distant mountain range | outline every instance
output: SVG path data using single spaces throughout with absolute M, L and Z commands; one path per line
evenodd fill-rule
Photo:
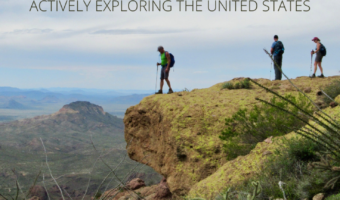
M 39 106 L 47 104 L 66 103 L 77 101 L 88 101 L 100 104 L 104 103 L 115 104 L 131 104 L 131 105 L 139 103 L 144 97 L 154 93 L 151 91 L 125 90 L 114 91 L 112 90 L 80 89 L 74 88 L 62 88 L 40 89 L 21 89 L 10 87 L 0 87 L 0 109 L 15 109 L 19 110 L 28 109 L 38 109 Z M 149 92 L 147 93 L 141 94 L 141 92 Z
M 27 106 L 26 106 L 12 99 L 10 100 L 6 103 L 0 106 L 0 108 L 6 109 L 10 109 L 23 110 L 31 109 L 33 107 Z
M 123 120 L 111 115 L 104 111 L 102 107 L 85 101 L 78 101 L 63 106 L 59 111 L 50 115 L 37 116 L 33 118 L 0 123 L 0 193 L 4 195 L 9 195 L 15 191 L 15 176 L 12 175 L 11 169 L 15 169 L 20 181 L 20 185 L 26 192 L 40 169 L 45 175 L 46 183 L 52 194 L 54 183 L 51 178 L 44 163 L 44 153 L 40 138 L 44 141 L 48 154 L 49 163 L 54 175 L 62 186 L 72 195 L 82 196 L 85 191 L 90 172 L 93 166 L 93 162 L 100 156 L 111 166 L 117 165 L 127 154 L 125 149 L 126 143 L 124 137 L 124 127 Z M 110 171 L 102 162 L 98 162 L 95 168 L 95 174 L 90 183 L 89 194 L 93 195 L 98 186 L 104 178 Z M 137 165 L 127 157 L 121 167 L 117 169 L 117 173 L 123 179 Z M 144 168 L 142 171 L 147 174 L 154 174 L 155 172 L 150 168 Z M 10 106 L 22 107 L 22 105 L 12 100 Z M 42 175 L 38 180 L 38 185 L 42 184 Z M 60 199 L 58 192 L 52 199 Z M 103 186 L 102 189 L 109 183 L 108 179 Z M 93 149 L 94 144 L 98 152 Z M 55 98 L 47 98 L 51 100 L 55 100 Z M 159 176 L 155 176 L 158 182 Z

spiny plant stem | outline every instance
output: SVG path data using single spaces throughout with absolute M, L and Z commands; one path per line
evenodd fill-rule
M 62 199 L 65 200 L 62 190 L 56 180 L 53 176 L 52 172 L 49 166 L 48 161 L 47 152 L 44 144 L 42 139 L 40 137 L 40 140 L 43 146 L 45 154 L 45 159 L 47 167 L 49 171 L 50 175 L 56 184 L 61 194 Z
M 332 101 L 338 104 L 339 106 L 340 104 L 333 99 L 326 93 L 320 88 L 319 88 L 322 93 L 328 98 Z
M 121 162 L 115 167 L 114 171 L 118 169 L 117 168 L 121 165 L 122 162 L 123 164 L 123 160 L 124 162 L 127 156 L 125 155 Z M 107 184 L 107 188 L 106 186 L 105 191 L 107 190 L 108 186 Z M 98 191 L 99 189 L 101 187 L 98 187 Z M 104 181 L 103 181 L 101 185 L 102 185 Z M 112 180 L 111 178 L 110 183 Z M 102 198 L 99 199 L 102 200 Z M 105 198 L 104 196 L 103 198 Z M 111 174 L 111 173 L 110 172 L 110 174 Z M 106 178 L 105 179 L 106 181 Z
M 315 121 L 316 121 L 322 125 L 323 127 L 339 136 L 340 138 L 340 134 L 336 131 L 321 121 L 320 120 L 309 113 L 307 112 L 303 109 L 296 105 L 295 103 L 279 94 L 265 87 L 260 84 L 249 78 L 250 81 L 255 84 L 269 92 L 280 98 L 285 101 L 286 101 L 302 112 L 310 117 Z M 322 118 L 332 125 L 339 129 L 340 129 L 340 127 L 339 127 L 335 124 L 323 117 Z
M 0 196 L 6 200 L 9 200 L 7 198 L 0 193 Z
M 327 139 L 333 143 L 334 143 L 335 146 L 332 145 L 327 142 L 325 143 L 331 146 L 336 150 L 339 150 L 339 148 L 338 144 L 334 141 L 326 134 L 324 133 L 316 127 L 311 124 L 307 121 L 301 118 L 293 113 L 291 113 L 291 112 L 281 108 L 282 107 L 279 107 L 271 103 L 270 103 L 258 98 L 255 99 L 261 102 L 276 108 L 289 114 L 295 117 L 301 121 L 308 125 L 318 132 L 323 136 L 327 138 Z
M 48 198 L 48 200 L 50 200 L 50 197 L 47 189 L 45 183 L 45 177 L 43 173 L 43 185 L 47 194 Z
M 333 149 L 334 147 L 330 145 L 326 146 L 328 145 L 324 145 L 328 143 L 321 138 L 317 137 L 318 140 L 314 139 L 315 137 L 316 136 L 312 134 L 307 131 L 303 130 L 298 130 L 297 133 L 318 144 L 322 146 L 331 152 L 334 156 L 339 157 L 339 155 L 334 152 L 335 151 L 330 148 L 327 146 L 331 146 Z M 323 142 L 320 142 L 321 140 Z M 318 141 L 319 139 L 320 141 Z
M 40 170 L 34 181 L 34 182 L 32 186 L 33 188 L 36 184 L 37 180 L 41 173 L 41 170 Z M 30 191 L 28 191 L 26 195 L 26 197 L 27 199 L 30 193 Z
M 121 184 L 124 185 L 124 184 L 120 178 L 118 177 L 113 169 L 100 157 L 101 160 L 104 164 L 105 165 L 112 171 L 112 173 Z M 139 198 L 144 199 L 146 198 L 140 196 L 139 194 L 132 190 L 129 190 L 136 194 Z M 96 148 L 92 139 L 92 138 L 91 136 L 91 141 L 92 145 L 96 152 L 98 152 Z

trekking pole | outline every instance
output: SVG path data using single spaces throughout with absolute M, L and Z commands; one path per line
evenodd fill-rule
M 157 65 L 156 78 L 155 92 L 156 94 L 157 90 L 157 86 L 158 74 L 158 65 Z
M 273 63 L 271 60 L 270 71 L 270 79 L 271 81 L 271 76 Z
M 311 54 L 311 63 L 310 72 L 310 76 L 312 76 L 312 66 L 313 58 L 313 54 Z M 313 50 L 312 49 L 312 51 L 313 51 Z

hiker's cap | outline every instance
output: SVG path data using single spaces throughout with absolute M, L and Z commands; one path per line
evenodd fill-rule
M 315 37 L 311 40 L 313 41 L 318 40 L 319 41 L 321 40 L 317 37 Z
M 157 51 L 162 50 L 160 49 L 164 49 L 163 46 L 159 46 L 157 49 Z

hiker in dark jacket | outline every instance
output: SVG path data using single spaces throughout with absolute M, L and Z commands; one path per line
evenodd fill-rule
M 168 78 L 169 78 L 170 68 L 171 62 L 171 58 L 169 53 L 165 51 L 163 47 L 161 46 L 159 46 L 158 49 L 159 52 L 161 57 L 161 63 L 157 63 L 157 66 L 161 65 L 162 66 L 161 71 L 160 80 L 161 78 L 160 86 L 160 90 L 155 94 L 163 94 L 163 93 L 164 78 L 169 88 L 169 90 L 168 94 L 174 93 L 173 92 L 170 82 Z
M 274 61 L 275 61 L 274 65 L 275 75 L 275 80 L 281 80 L 282 78 L 282 74 L 280 68 L 279 70 L 275 64 L 276 63 L 281 69 L 282 67 L 282 55 L 284 52 L 284 47 L 281 41 L 278 41 L 279 38 L 276 34 L 274 37 L 274 43 L 272 45 L 271 49 L 271 53 L 274 57 Z
M 321 75 L 317 77 L 324 78 L 322 64 L 321 66 L 322 60 L 324 56 L 321 51 L 322 48 L 326 48 L 320 43 L 320 39 L 317 37 L 315 37 L 311 40 L 317 44 L 316 50 L 311 52 L 312 56 L 313 54 L 317 54 L 316 55 L 314 66 L 314 72 L 312 76 L 311 77 L 311 78 L 315 78 L 316 77 L 315 74 L 317 70 L 317 66 L 319 66 L 321 73 Z

